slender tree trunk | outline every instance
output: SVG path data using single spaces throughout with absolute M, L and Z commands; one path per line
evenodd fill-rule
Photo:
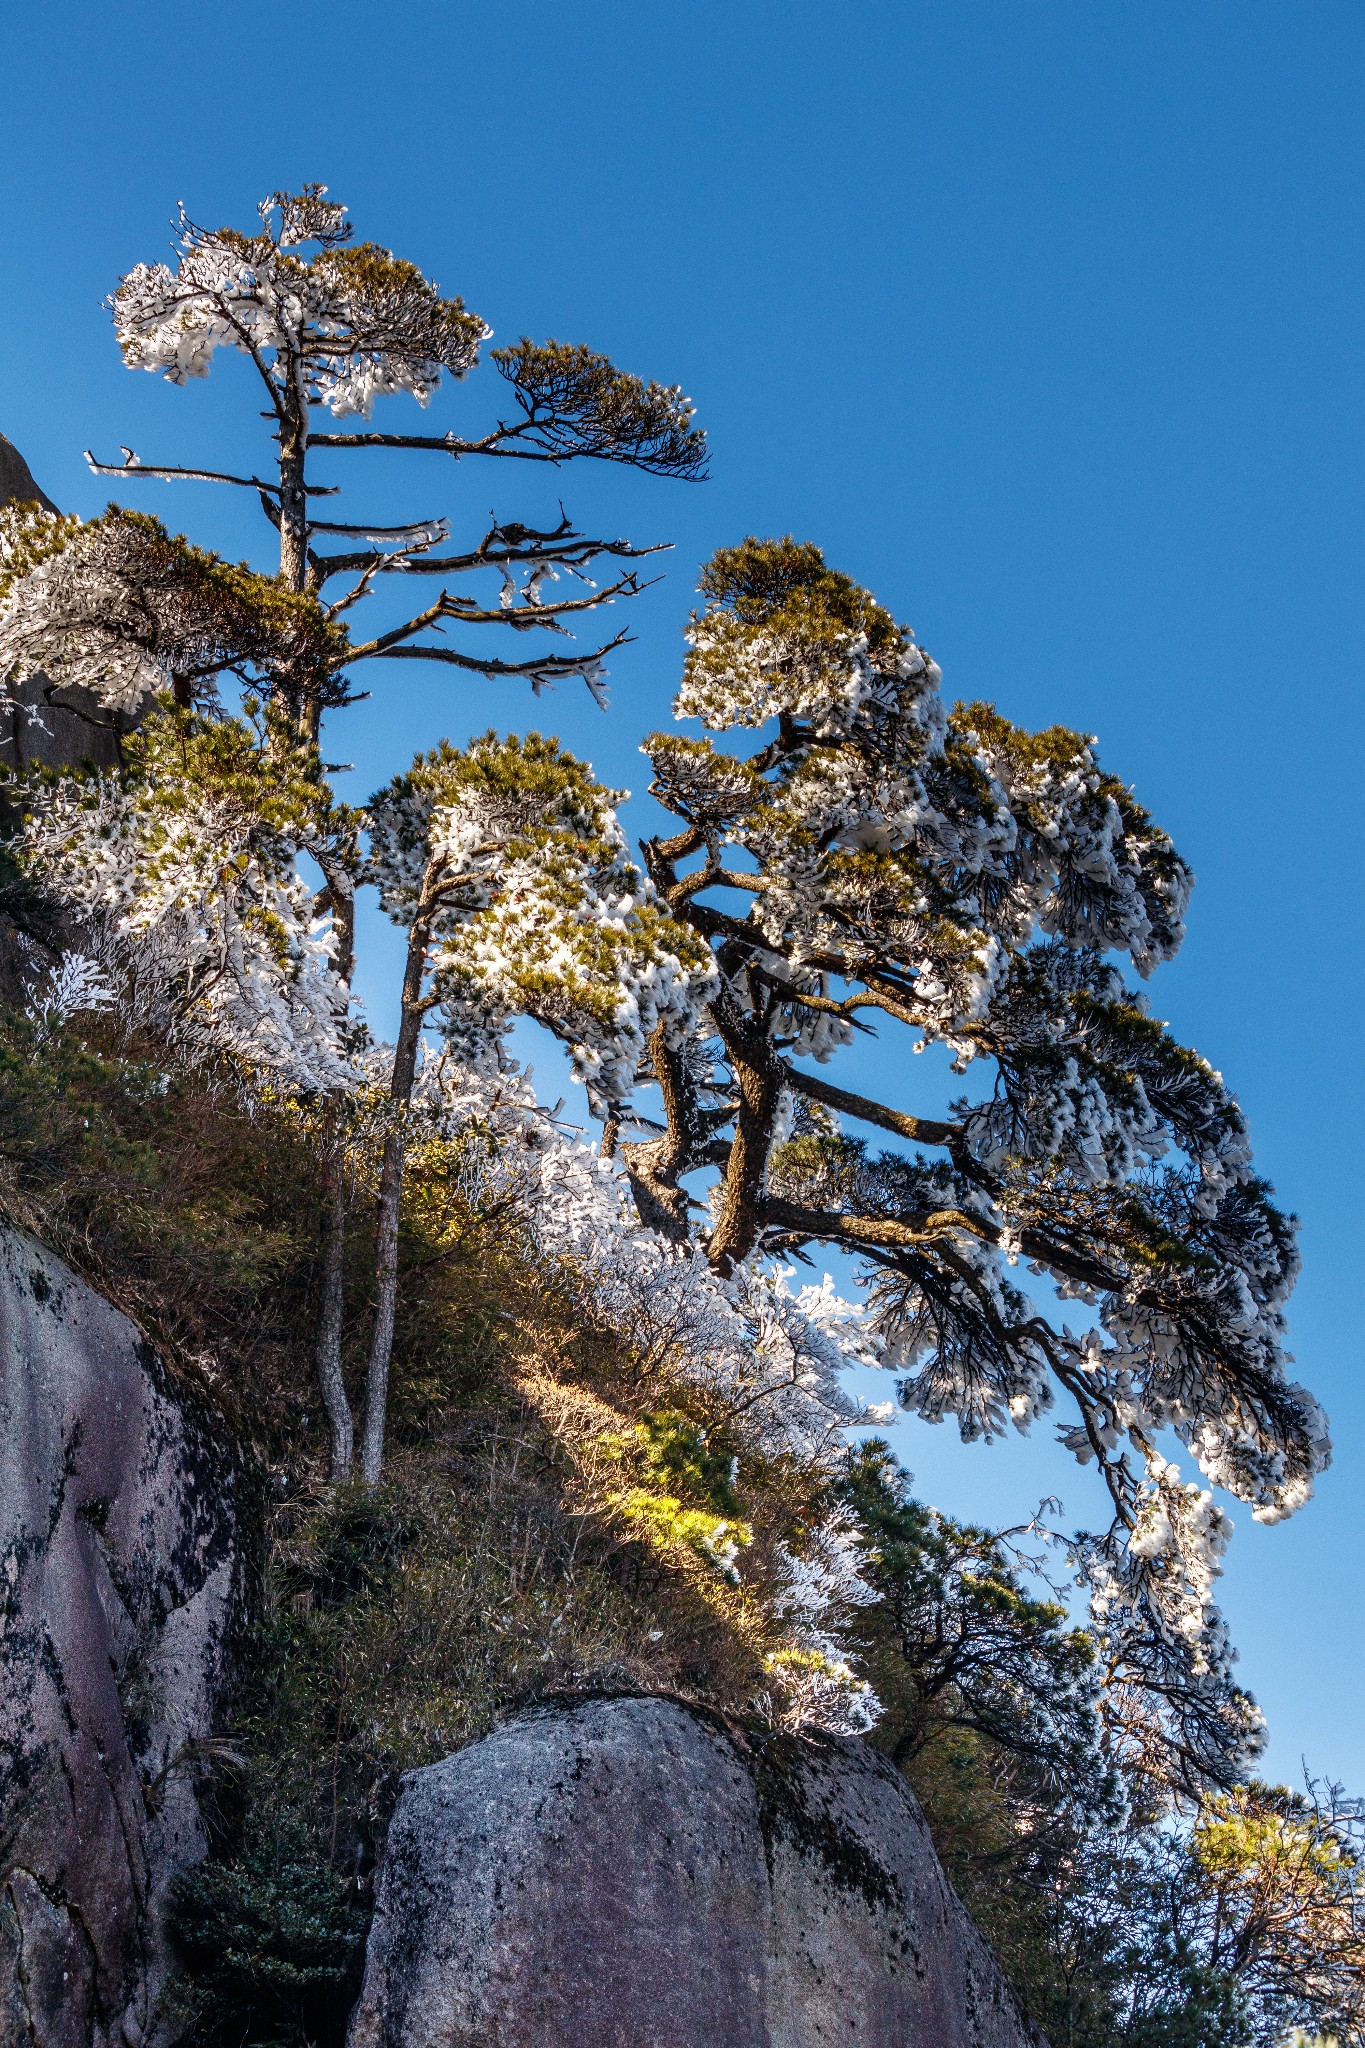
M 324 1209 L 320 1314 L 316 1350 L 317 1378 L 329 1426 L 331 1483 L 338 1486 L 350 1478 L 354 1452 L 354 1422 L 344 1383 L 343 1359 L 346 1186 L 343 1107 L 339 1101 L 329 1109 L 324 1139 L 323 1174 Z M 302 593 L 310 586 L 306 478 L 307 408 L 296 374 L 291 374 L 283 392 L 279 436 L 280 579 L 292 590 Z M 349 986 L 354 957 L 354 887 L 342 863 L 322 862 L 338 939 L 335 972 Z M 321 691 L 316 677 L 298 677 L 292 706 L 296 736 L 316 746 L 320 727 Z
M 306 474 L 307 408 L 295 371 L 283 391 L 279 435 L 279 474 L 281 490 L 279 502 L 280 578 L 289 589 L 303 594 L 314 585 L 309 558 Z M 324 679 L 316 672 L 305 672 L 294 679 L 291 707 L 295 737 L 314 747 L 318 744 Z
M 334 938 L 332 970 L 349 989 L 353 973 L 355 952 L 355 891 L 354 868 L 359 858 L 352 840 L 343 855 L 326 847 L 314 850 L 314 856 L 322 872 L 326 886 L 326 895 L 318 899 L 315 907 L 319 912 L 331 909 Z
M 346 1207 L 345 1168 L 341 1105 L 334 1105 L 329 1115 L 323 1160 L 324 1226 L 321 1305 L 316 1352 L 318 1382 L 329 1427 L 329 1475 L 332 1486 L 343 1485 L 350 1478 L 354 1449 L 354 1422 L 344 1383 L 342 1357 Z
M 308 532 L 305 470 L 307 437 L 306 406 L 292 378 L 283 393 L 279 436 L 280 520 L 280 578 L 291 590 L 302 593 L 308 585 Z
M 344 1290 L 346 1226 L 345 1103 L 340 1095 L 328 1107 L 324 1127 L 322 1170 L 324 1203 L 320 1306 L 316 1350 L 318 1384 L 330 1428 L 330 1483 L 342 1486 L 350 1477 L 354 1451 L 354 1423 L 343 1374 Z M 334 972 L 349 987 L 354 961 L 354 887 L 351 875 L 343 862 L 320 855 L 336 937 Z
M 402 1015 L 391 1084 L 392 1120 L 385 1144 L 381 1169 L 377 1219 L 375 1312 L 366 1382 L 366 1405 L 362 1441 L 361 1475 L 367 1488 L 377 1486 L 382 1470 L 388 1389 L 396 1310 L 398 1240 L 406 1145 L 406 1122 L 414 1084 L 422 1023 L 427 1007 L 421 998 L 431 929 L 430 911 L 421 910 L 410 931 L 403 991 Z

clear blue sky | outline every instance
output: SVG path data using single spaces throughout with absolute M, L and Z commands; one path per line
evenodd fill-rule
M 361 795 L 441 734 L 535 723 L 558 730 L 614 781 L 641 788 L 640 733 L 665 720 L 696 565 L 747 530 L 811 537 L 919 631 L 956 695 L 990 697 L 1021 721 L 1082 726 L 1169 829 L 1199 875 L 1186 953 L 1153 984 L 1154 1007 L 1230 1077 L 1251 1117 L 1261 1163 L 1304 1222 L 1305 1275 L 1293 1311 L 1298 1367 L 1331 1408 L 1339 1450 L 1317 1500 L 1290 1526 L 1261 1532 L 1242 1510 L 1224 1600 L 1273 1730 L 1270 1770 L 1293 1776 L 1301 1755 L 1363 1791 L 1361 1493 L 1365 1454 L 1359 1323 L 1361 1110 L 1358 765 L 1361 750 L 1365 14 L 1354 0 L 989 4 L 611 4 L 308 9 L 252 1 L 187 9 L 50 2 L 5 20 L 0 421 L 59 504 L 88 513 L 104 501 L 79 452 L 131 442 L 146 459 L 249 460 L 256 402 L 239 363 L 185 393 L 122 370 L 99 302 L 125 267 L 164 254 L 175 200 L 205 222 L 241 221 L 271 187 L 323 179 L 368 234 L 416 260 L 499 331 L 583 340 L 691 392 L 713 439 L 713 480 L 694 488 L 571 469 L 554 480 L 438 464 L 346 471 L 366 515 L 537 516 L 559 491 L 582 522 L 676 543 L 665 583 L 635 608 L 606 717 L 572 694 L 541 701 L 395 666 L 333 736 Z M 1097 1509 L 1085 1480 L 1040 1443 L 961 1451 L 945 1432 L 904 1424 L 899 1451 L 941 1505 L 1002 1520 L 1057 1487 L 1077 1520 Z M 270 559 L 247 503 L 189 485 L 135 500 L 224 551 Z M 491 372 L 436 402 L 432 423 L 470 425 L 495 402 Z

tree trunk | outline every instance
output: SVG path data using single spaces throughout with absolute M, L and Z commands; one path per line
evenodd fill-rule
M 315 910 L 320 913 L 330 910 L 334 937 L 332 968 L 338 979 L 349 987 L 353 975 L 355 952 L 355 889 L 354 868 L 360 858 L 352 839 L 343 855 L 325 847 L 311 849 L 324 877 L 326 894 L 315 902 Z
M 658 1138 L 621 1144 L 620 1151 L 640 1221 L 677 1244 L 689 1242 L 689 1204 L 686 1190 L 680 1186 L 680 1176 L 697 1164 L 709 1136 L 697 1116 L 693 1092 L 687 1085 L 678 1054 L 669 1047 L 665 1025 L 656 1025 L 649 1038 L 651 1060 L 663 1097 L 668 1130 Z M 615 1127 L 609 1126 L 601 1148 L 604 1157 L 616 1150 Z
M 430 938 L 430 912 L 420 912 L 410 931 L 403 991 L 403 1007 L 391 1085 L 393 1119 L 385 1144 L 381 1170 L 377 1223 L 375 1311 L 366 1382 L 366 1405 L 362 1442 L 362 1478 L 367 1488 L 377 1486 L 382 1470 L 389 1374 L 395 1324 L 398 1240 L 406 1144 L 406 1120 L 414 1083 L 422 1023 L 427 1006 L 421 998 Z
M 764 1045 L 754 1046 L 749 1037 L 717 1012 L 717 1021 L 728 1052 L 739 1097 L 734 1136 L 726 1168 L 718 1217 L 707 1248 L 711 1267 L 724 1277 L 753 1249 L 760 1230 L 759 1206 L 784 1080 L 780 1069 Z
M 306 488 L 307 404 L 298 386 L 297 371 L 293 370 L 282 394 L 279 436 L 279 474 L 281 490 L 279 505 L 280 577 L 289 589 L 302 594 L 312 587 Z M 314 748 L 318 745 L 325 677 L 314 670 L 295 675 L 290 682 L 290 711 L 295 738 Z
M 322 1163 L 324 1200 L 321 1294 L 316 1352 L 318 1381 L 330 1434 L 330 1482 L 341 1486 L 350 1478 L 354 1449 L 354 1424 L 343 1376 L 344 1280 L 346 1227 L 345 1106 L 340 1097 L 330 1105 L 325 1118 Z M 333 967 L 339 979 L 349 987 L 354 963 L 354 886 L 352 876 L 342 860 L 329 858 L 325 852 L 317 856 L 325 878 L 336 938 Z
M 322 1295 L 316 1353 L 318 1383 L 329 1427 L 329 1478 L 333 1486 L 343 1485 L 350 1478 L 354 1448 L 354 1423 L 344 1381 L 342 1362 L 346 1204 L 344 1148 L 341 1106 L 336 1104 L 329 1115 L 323 1155 L 324 1237 L 322 1272 Z
M 308 585 L 308 532 L 305 470 L 307 435 L 306 407 L 292 378 L 283 391 L 279 438 L 280 518 L 280 577 L 290 590 L 303 593 Z

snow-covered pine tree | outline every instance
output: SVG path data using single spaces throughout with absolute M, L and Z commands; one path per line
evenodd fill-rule
M 155 518 L 113 506 L 89 523 L 28 503 L 0 507 L 0 683 L 13 684 L 43 673 L 48 697 L 72 683 L 85 689 L 120 736 L 157 695 L 168 694 L 180 708 L 216 703 L 220 679 L 229 676 L 272 705 L 287 703 L 300 689 L 318 686 L 346 655 L 345 629 L 331 622 L 315 598 L 171 535 Z
M 0 507 L 0 690 L 12 691 L 17 715 L 42 718 L 38 702 L 75 683 L 84 689 L 83 718 L 106 727 L 122 772 L 95 780 L 30 780 L 20 862 L 30 878 L 91 927 L 91 942 L 112 953 L 127 997 L 145 1009 L 149 986 L 195 992 L 183 1015 L 162 1003 L 164 1025 L 308 1093 L 323 1089 L 332 1099 L 323 1163 L 328 1189 L 318 1373 L 333 1432 L 333 1472 L 344 1477 L 351 1460 L 350 1418 L 341 1378 L 343 1044 L 354 947 L 355 830 L 352 815 L 331 799 L 312 738 L 299 734 L 293 707 L 324 695 L 348 644 L 346 631 L 312 595 L 197 548 L 147 516 L 114 507 L 84 523 L 27 502 Z M 220 685 L 229 677 L 244 693 L 247 721 L 224 716 Z M 296 867 L 299 850 L 317 862 L 327 886 L 315 900 Z M 258 888 L 268 870 L 274 902 L 268 915 Z M 310 927 L 320 914 L 331 920 L 326 938 Z
M 263 719 L 208 717 L 168 703 L 125 739 L 123 774 L 45 776 L 18 787 L 24 826 L 11 845 L 28 880 L 57 901 L 108 978 L 124 1021 L 198 1057 L 229 1058 L 240 1071 L 276 1089 L 323 1095 L 345 1088 L 356 1078 L 345 1051 L 346 985 L 336 971 L 335 946 L 316 920 L 313 893 L 298 873 L 299 854 L 332 847 L 351 830 L 348 814 L 335 808 L 304 752 L 273 747 Z
M 179 707 L 212 706 L 218 678 L 233 674 L 265 703 L 267 739 L 287 778 L 316 758 L 322 711 L 347 701 L 346 665 L 380 656 L 436 661 L 489 677 L 522 678 L 535 688 L 580 676 L 599 697 L 604 661 L 625 633 L 578 654 L 544 650 L 518 661 L 449 643 L 452 624 L 568 638 L 574 620 L 643 588 L 633 563 L 656 550 L 579 532 L 566 516 L 549 528 L 498 519 L 462 554 L 442 552 L 449 528 L 439 517 L 388 528 L 320 518 L 318 502 L 338 494 L 312 477 L 312 451 L 383 447 L 546 464 L 591 458 L 684 478 L 703 474 L 706 443 L 680 390 L 637 380 L 586 347 L 524 340 L 491 356 L 512 394 L 512 413 L 478 437 L 320 431 L 319 413 L 368 420 L 377 396 L 409 394 L 425 406 L 446 376 L 463 378 L 491 333 L 483 320 L 378 244 L 353 245 L 344 210 L 313 186 L 262 202 L 259 233 L 199 229 L 183 215 L 177 265 L 139 264 L 120 282 L 110 302 L 125 361 L 180 382 L 205 374 L 223 346 L 246 354 L 264 386 L 276 445 L 272 477 L 142 463 L 126 448 L 121 465 L 91 464 L 99 474 L 212 480 L 254 491 L 279 538 L 277 578 L 230 566 L 168 534 L 156 522 L 115 507 L 91 524 L 59 518 L 37 504 L 7 509 L 0 535 L 0 685 L 47 673 L 51 688 L 85 684 L 117 736 L 143 714 L 154 692 L 169 690 Z M 325 1245 L 318 1369 L 333 1429 L 333 1476 L 350 1468 L 350 1422 L 340 1375 L 341 1176 L 338 1132 L 325 1148 L 331 1222 Z M 327 884 L 315 907 L 332 918 L 333 970 L 348 982 L 353 944 L 354 842 L 334 806 L 334 826 L 308 844 Z M 440 595 L 416 615 L 365 642 L 352 643 L 343 619 L 387 575 L 440 576 Z M 603 558 L 617 566 L 603 584 L 588 573 Z M 449 588 L 473 578 L 471 595 Z
M 594 1099 L 605 1105 L 627 1087 L 652 1033 L 683 1034 L 714 971 L 706 945 L 659 909 L 641 871 L 629 862 L 613 806 L 621 794 L 601 787 L 585 764 L 538 734 L 502 739 L 491 733 L 461 751 L 444 742 L 376 795 L 365 814 L 371 848 L 365 878 L 377 885 L 384 908 L 408 933 L 401 1020 L 390 1085 L 392 1109 L 380 1177 L 375 1319 L 368 1368 L 361 1474 L 370 1486 L 380 1477 L 397 1286 L 397 1243 L 409 1104 L 416 1079 L 423 1026 L 435 1021 L 475 1070 L 498 1063 L 502 1033 L 514 1014 L 536 1016 L 564 1040 Z
M 279 536 L 280 580 L 286 590 L 317 596 L 330 620 L 352 609 L 384 575 L 441 578 L 440 595 L 407 620 L 297 676 L 288 690 L 288 711 L 298 734 L 315 742 L 322 711 L 347 700 L 344 665 L 381 656 L 440 662 L 492 678 L 524 678 L 535 688 L 576 676 L 598 689 L 605 659 L 625 633 L 582 653 L 541 652 L 514 660 L 448 642 L 446 628 L 483 626 L 567 635 L 574 620 L 643 587 L 631 563 L 654 550 L 581 533 L 566 516 L 548 528 L 499 519 L 461 553 L 441 553 L 450 529 L 442 517 L 385 526 L 321 517 L 338 487 L 316 482 L 313 453 L 382 448 L 555 465 L 592 458 L 686 479 L 703 474 L 706 442 L 680 389 L 637 379 L 587 347 L 526 340 L 491 352 L 512 400 L 510 415 L 475 437 L 330 430 L 318 415 L 369 420 L 377 397 L 408 394 L 425 407 L 445 377 L 464 378 L 492 330 L 457 297 L 445 298 L 417 267 L 373 243 L 354 243 L 345 210 L 316 185 L 263 200 L 258 233 L 199 228 L 182 213 L 177 265 L 139 264 L 120 281 L 110 303 L 126 363 L 183 382 L 206 374 L 221 347 L 243 352 L 257 371 L 277 449 L 268 475 L 248 475 L 142 462 L 128 449 L 117 466 L 89 460 L 100 475 L 217 481 L 254 492 Z M 491 574 L 502 580 L 496 597 L 452 593 L 450 584 Z M 603 559 L 622 566 L 604 584 L 590 581 L 589 566 Z M 575 594 L 553 595 L 546 587 L 567 578 Z
M 645 1222 L 680 1243 L 699 1241 L 722 1277 L 750 1259 L 828 1245 L 858 1257 L 905 1406 L 933 1421 L 954 1414 L 965 1438 L 1024 1428 L 1063 1397 L 1063 1442 L 1102 1471 L 1115 1517 L 1107 1535 L 1079 1543 L 1115 1695 L 1135 1702 L 1127 1736 L 1163 1753 L 1188 1788 L 1233 1777 L 1258 1747 L 1259 1715 L 1231 1680 L 1229 1643 L 1211 1591 L 1230 1527 L 1226 1514 L 1162 1452 L 1163 1438 L 1185 1444 L 1206 1476 L 1274 1522 L 1302 1504 L 1329 1455 L 1325 1419 L 1310 1394 L 1287 1378 L 1283 1310 L 1297 1270 L 1293 1227 L 1253 1171 L 1243 1114 L 1208 1061 L 1176 1042 L 1121 975 L 1122 955 L 1144 976 L 1179 947 L 1191 873 L 1127 788 L 1099 766 L 1092 740 L 1058 727 L 1030 735 L 984 704 L 945 706 L 937 667 L 894 618 L 810 545 L 750 540 L 709 563 L 675 712 L 722 734 L 758 733 L 749 755 L 666 733 L 648 740 L 656 796 L 681 822 L 643 851 L 661 905 L 710 949 L 717 971 L 690 1038 L 656 1025 L 635 1082 L 658 1085 L 664 1121 L 628 1142 L 628 1088 L 606 1118 Z M 869 1098 L 817 1071 L 873 1023 L 893 1030 L 907 1054 L 939 1042 L 989 1083 L 925 1115 L 908 1085 Z M 1090 1309 L 1078 1335 L 1051 1308 L 1058 1294 Z M 898 1148 L 877 1152 L 843 1125 L 890 1134 Z M 1046 1284 L 1030 1295 L 1019 1262 Z

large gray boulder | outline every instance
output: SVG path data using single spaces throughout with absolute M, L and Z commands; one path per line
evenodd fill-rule
M 170 1966 L 158 1920 L 172 1875 L 202 1857 L 206 1846 L 194 1791 L 194 1748 L 210 1731 L 237 1599 L 236 1465 L 127 1320 L 33 1239 L 0 1228 L 0 2013 L 1 2048 L 130 2048 L 166 2037 L 156 2006 Z
M 619 1698 L 529 1713 L 446 1761 L 406 1777 L 385 1854 L 361 1997 L 353 2018 L 348 2048 L 896 2048 L 1040 2048 L 943 1874 L 918 1807 L 901 1776 L 857 1741 L 744 1736 L 671 1700 Z

